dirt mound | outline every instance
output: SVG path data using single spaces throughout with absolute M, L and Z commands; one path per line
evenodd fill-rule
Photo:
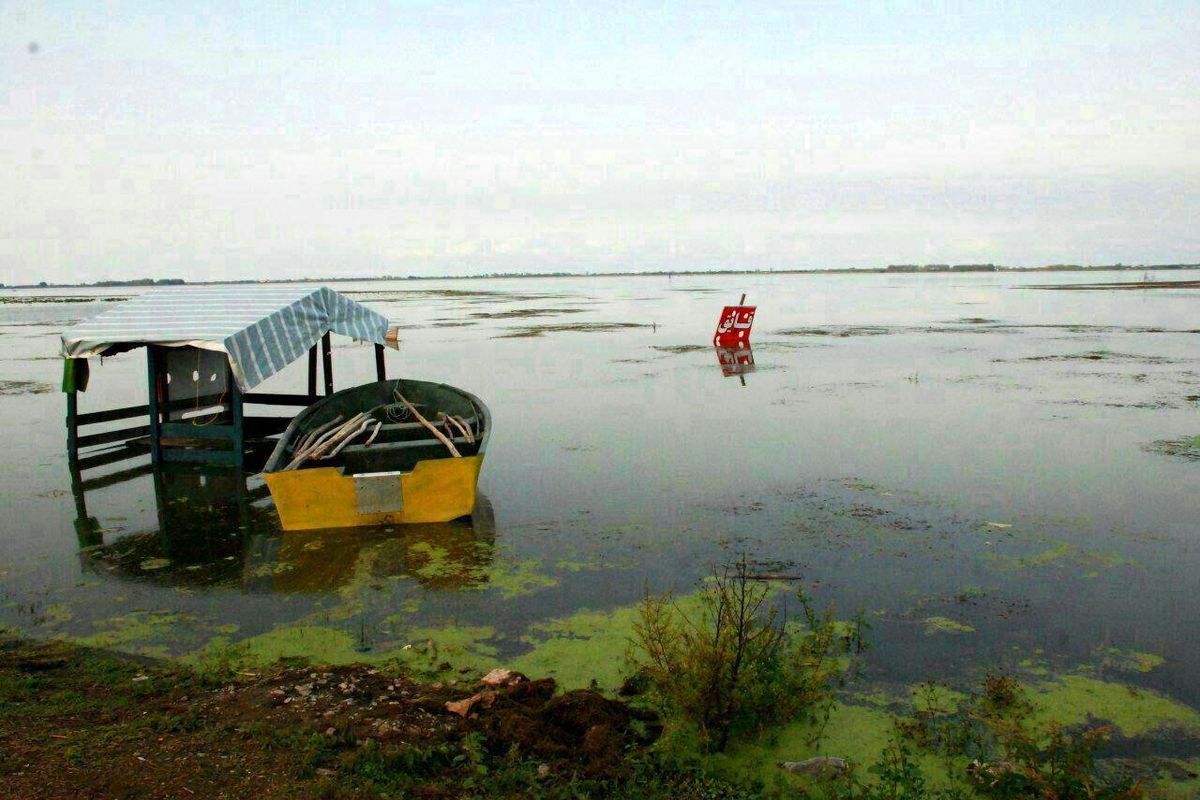
M 560 768 L 572 762 L 582 775 L 591 778 L 623 776 L 622 757 L 629 745 L 640 739 L 633 726 L 634 714 L 627 705 L 587 690 L 577 690 L 556 696 L 554 679 L 542 679 L 503 689 L 491 706 L 472 715 L 475 719 L 468 720 L 484 737 L 484 747 L 497 756 L 515 749 L 524 754 Z

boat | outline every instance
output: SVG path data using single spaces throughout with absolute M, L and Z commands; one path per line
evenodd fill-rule
M 375 381 L 336 392 L 304 408 L 287 426 L 262 471 L 285 530 L 400 524 L 446 522 L 471 514 L 476 502 L 477 483 L 490 433 L 490 412 L 481 400 L 466 391 L 444 384 L 407 379 Z

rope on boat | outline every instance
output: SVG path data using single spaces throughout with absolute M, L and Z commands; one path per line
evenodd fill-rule
M 450 440 L 430 422 L 416 410 L 414 406 L 396 389 L 394 392 L 396 398 L 405 405 L 410 414 L 425 427 L 440 441 L 447 447 L 453 457 L 458 458 L 461 454 Z

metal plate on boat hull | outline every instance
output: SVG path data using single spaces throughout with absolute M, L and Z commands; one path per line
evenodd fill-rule
M 366 473 L 354 475 L 357 512 L 362 515 L 398 512 L 403 509 L 403 495 L 400 471 Z

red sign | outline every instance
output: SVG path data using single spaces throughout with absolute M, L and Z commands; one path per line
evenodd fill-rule
M 714 335 L 713 343 L 715 347 L 727 348 L 748 346 L 750 334 L 757 306 L 726 306 L 723 311 Z
M 714 348 L 724 377 L 744 375 L 754 370 L 755 364 L 752 349 L 748 346 L 739 349 L 729 348 Z

